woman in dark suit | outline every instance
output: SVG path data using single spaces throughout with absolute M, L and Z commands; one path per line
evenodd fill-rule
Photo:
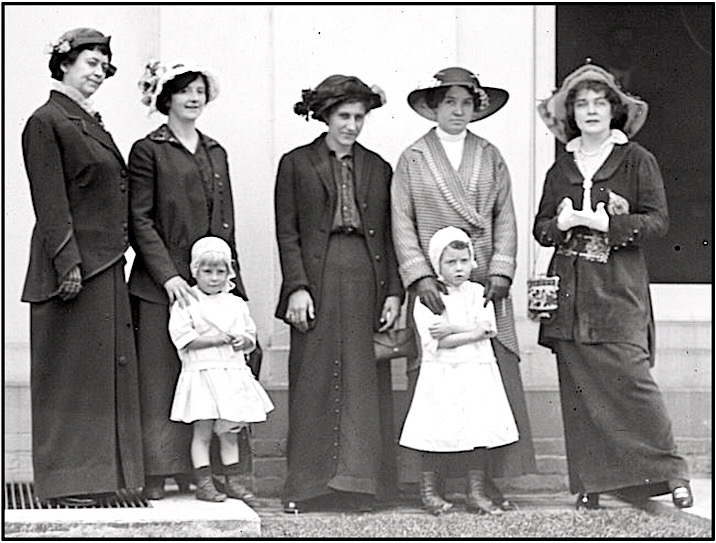
M 125 251 L 128 247 L 128 186 L 126 165 L 110 134 L 106 131 L 88 99 L 116 69 L 111 63 L 110 38 L 91 28 L 80 28 L 65 32 L 53 46 L 49 65 L 54 84 L 48 102 L 30 116 L 22 135 L 23 153 L 37 221 L 32 236 L 30 260 L 22 300 L 31 304 L 31 380 L 34 489 L 40 499 L 57 498 L 67 507 L 93 506 L 104 495 L 122 488 L 139 488 L 143 481 L 136 357 L 131 324 L 129 300 L 123 272 Z
M 288 473 L 283 494 L 285 511 L 293 512 L 319 507 L 318 497 L 326 496 L 335 505 L 337 499 L 349 508 L 368 509 L 378 489 L 383 434 L 387 432 L 379 404 L 379 390 L 390 390 L 389 368 L 377 368 L 372 338 L 374 331 L 389 329 L 398 317 L 403 294 L 391 238 L 390 213 L 390 165 L 379 156 L 356 142 L 368 112 L 384 103 L 381 89 L 370 88 L 357 78 L 333 74 L 314 89 L 303 91 L 303 100 L 295 105 L 294 112 L 325 122 L 329 130 L 309 144 L 290 151 L 280 160 L 275 190 L 275 218 L 283 281 L 276 316 L 290 325 Z
M 168 333 L 169 306 L 176 301 L 183 307 L 194 299 L 189 287 L 192 276 L 189 267 L 191 245 L 203 236 L 216 236 L 229 243 L 237 272 L 235 294 L 247 298 L 239 273 L 234 230 L 234 212 L 226 151 L 219 143 L 197 130 L 195 125 L 206 104 L 217 97 L 219 90 L 216 77 L 208 70 L 191 62 L 181 61 L 165 64 L 155 61 L 148 64 L 140 84 L 145 105 L 167 116 L 167 122 L 134 144 L 129 157 L 131 224 L 131 239 L 136 255 L 129 281 L 138 352 L 145 469 L 147 478 L 144 493 L 148 499 L 158 500 L 165 496 L 164 484 L 166 476 L 175 476 L 182 487 L 192 469 L 190 458 L 191 425 L 169 421 L 169 413 L 181 365 Z

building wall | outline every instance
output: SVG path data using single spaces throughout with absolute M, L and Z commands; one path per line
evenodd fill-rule
M 561 439 L 556 372 L 551 354 L 536 344 L 537 326 L 526 318 L 525 282 L 537 262 L 544 263 L 549 254 L 537 251 L 529 233 L 544 174 L 554 157 L 554 140 L 536 116 L 535 101 L 548 95 L 554 86 L 554 8 L 549 6 L 507 5 L 328 5 L 324 6 L 156 5 L 61 5 L 57 6 L 5 5 L 5 210 L 5 324 L 5 473 L 29 478 L 29 310 L 20 300 L 34 218 L 20 150 L 20 133 L 28 116 L 47 99 L 50 79 L 43 47 L 69 28 L 91 25 L 112 36 L 113 61 L 120 71 L 97 92 L 95 102 L 125 158 L 132 144 L 165 120 L 163 116 L 148 117 L 135 83 L 148 59 L 192 58 L 214 69 L 220 77 L 221 93 L 200 118 L 198 128 L 220 141 L 228 151 L 236 209 L 237 236 L 242 272 L 265 353 L 261 380 L 277 400 L 277 413 L 256 432 L 266 460 L 256 466 L 269 471 L 282 464 L 281 449 L 285 433 L 285 402 L 288 329 L 273 316 L 281 279 L 274 234 L 273 189 L 276 166 L 282 154 L 322 133 L 323 124 L 298 118 L 291 110 L 304 88 L 313 87 L 332 73 L 352 74 L 385 90 L 389 102 L 369 115 L 359 141 L 395 165 L 402 150 L 432 126 L 407 106 L 406 95 L 441 68 L 461 64 L 476 72 L 482 84 L 509 89 L 511 99 L 499 113 L 470 127 L 499 147 L 511 171 L 519 234 L 518 268 L 512 292 L 522 353 L 522 371 L 537 440 L 543 439 L 548 452 L 551 441 Z M 659 385 L 690 402 L 676 425 L 687 436 L 710 436 L 710 353 L 709 346 L 710 314 L 710 286 L 663 289 L 655 288 L 656 313 L 669 329 L 672 358 L 655 372 Z M 406 386 L 402 364 L 394 361 L 394 387 L 399 398 Z M 697 330 L 695 344 L 683 330 Z M 692 303 L 673 303 L 691 296 Z M 691 358 L 680 355 L 691 347 Z M 672 320 L 687 322 L 672 326 Z

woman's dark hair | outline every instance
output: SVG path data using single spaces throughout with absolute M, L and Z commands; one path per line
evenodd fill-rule
M 208 98 L 210 91 L 208 78 L 202 72 L 186 72 L 175 77 L 165 83 L 156 101 L 156 109 L 164 115 L 168 115 L 169 104 L 173 95 L 183 90 L 190 84 L 195 81 L 198 77 L 201 77 L 205 86 L 207 98 Z
M 111 61 L 112 56 L 110 48 L 106 45 L 90 44 L 85 44 L 75 48 L 66 53 L 62 53 L 54 52 L 51 56 L 49 63 L 49 67 L 51 72 L 51 77 L 59 81 L 63 81 L 64 73 L 60 67 L 64 64 L 74 65 L 80 53 L 84 50 L 97 50 L 101 53 L 107 56 L 109 61 Z
M 575 85 L 568 93 L 565 102 L 567 125 L 567 135 L 569 140 L 580 135 L 580 131 L 576 123 L 574 116 L 574 106 L 578 93 L 583 90 L 591 90 L 595 92 L 604 92 L 604 97 L 610 102 L 612 118 L 609 128 L 623 129 L 627 119 L 627 109 L 615 90 L 604 82 L 596 80 L 584 80 Z
M 434 110 L 440 105 L 448 91 L 451 87 L 447 86 L 443 86 L 431 90 L 427 95 L 425 101 L 428 107 Z M 479 98 L 475 92 L 471 88 L 464 85 L 455 85 L 463 88 L 469 92 L 475 104 L 475 108 L 479 103 Z

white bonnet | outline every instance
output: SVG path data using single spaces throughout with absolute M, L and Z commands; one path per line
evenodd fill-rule
M 440 259 L 445 248 L 453 241 L 464 241 L 468 246 L 471 263 L 473 268 L 477 267 L 474 255 L 474 250 L 470 239 L 467 233 L 463 230 L 452 226 L 449 226 L 437 231 L 432 237 L 429 244 L 429 256 L 431 264 L 438 278 L 444 280 L 440 273 Z
M 213 258 L 221 258 L 227 266 L 228 271 L 227 284 L 224 291 L 229 292 L 235 288 L 234 283 L 230 280 L 236 277 L 232 262 L 232 256 L 230 247 L 223 239 L 211 236 L 207 236 L 196 241 L 192 247 L 191 252 L 191 260 L 190 267 L 192 276 L 196 277 L 197 270 L 202 259 L 210 252 Z

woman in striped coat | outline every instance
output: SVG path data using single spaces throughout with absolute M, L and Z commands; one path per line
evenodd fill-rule
M 410 293 L 411 308 L 417 294 L 436 315 L 445 310 L 438 294 L 442 288 L 431 267 L 428 254 L 429 241 L 435 232 L 449 225 L 466 230 L 472 242 L 477 265 L 470 279 L 485 285 L 487 300 L 494 302 L 498 331 L 493 346 L 505 387 L 518 427 L 520 438 L 517 443 L 490 452 L 490 468 L 486 491 L 495 504 L 506 510 L 512 507 L 492 481 L 492 477 L 515 476 L 536 471 L 531 435 L 519 368 L 519 355 L 509 290 L 516 265 L 517 236 L 509 173 L 498 148 L 467 130 L 467 124 L 493 114 L 506 103 L 509 94 L 502 89 L 481 87 L 475 75 L 462 68 L 447 68 L 437 73 L 431 86 L 413 91 L 408 97 L 409 104 L 418 114 L 438 124 L 406 149 L 402 154 L 393 177 L 392 190 L 392 221 L 394 244 L 403 283 Z M 429 470 L 421 469 L 421 485 L 430 487 L 437 475 Z M 414 388 L 419 360 L 409 363 L 409 381 Z

